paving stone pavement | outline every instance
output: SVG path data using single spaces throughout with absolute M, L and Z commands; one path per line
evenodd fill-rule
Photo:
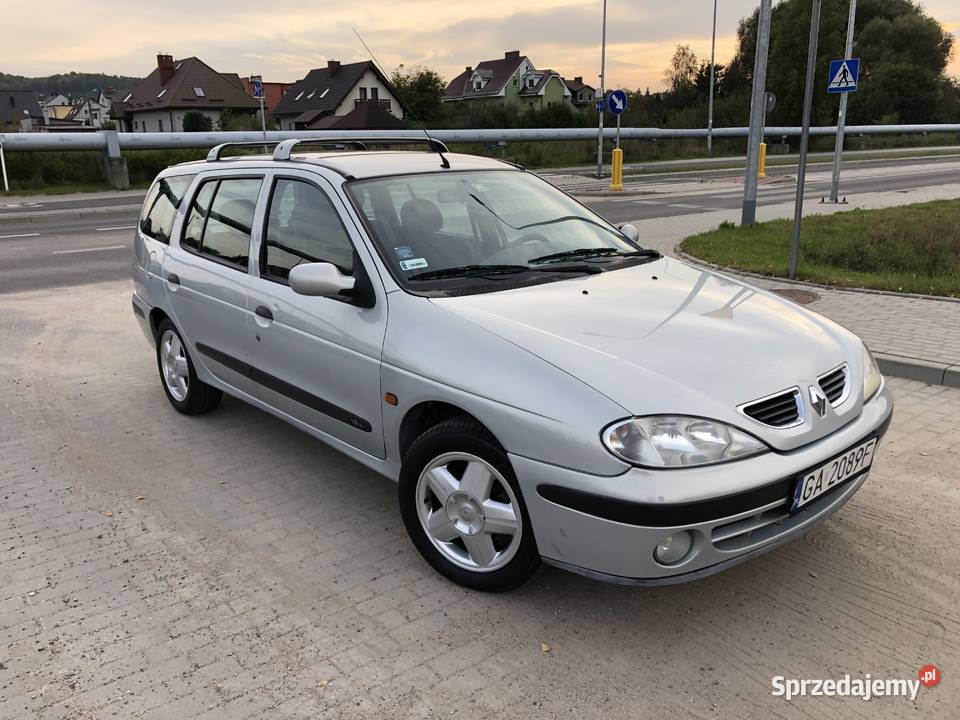
M 956 301 L 810 286 L 774 278 L 766 279 L 722 271 L 765 288 L 796 288 L 810 290 L 820 297 L 806 306 L 825 315 L 861 336 L 875 353 L 890 356 L 889 360 L 903 359 L 916 368 L 923 379 L 931 380 L 922 370 L 926 365 L 942 374 L 946 371 L 946 384 L 960 386 L 960 302 Z M 675 254 L 677 246 L 686 237 L 715 228 L 725 221 L 740 223 L 740 210 L 722 210 L 636 221 L 642 243 L 669 255 Z M 846 211 L 854 208 L 869 209 L 960 197 L 960 183 L 931 188 L 863 194 L 852 199 L 847 207 L 806 202 L 804 216 Z M 790 202 L 758 207 L 757 221 L 765 221 L 793 216 L 794 205 Z M 670 192 L 677 192 L 677 185 Z
M 490 596 L 459 589 L 432 572 L 408 542 L 399 519 L 393 484 L 267 414 L 227 399 L 214 414 L 187 419 L 171 410 L 162 392 L 152 353 L 129 312 L 130 283 L 112 283 L 58 291 L 3 295 L 0 301 L 0 719 L 170 718 L 561 718 L 948 717 L 960 703 L 960 686 L 946 673 L 960 665 L 960 584 L 956 535 L 960 527 L 960 390 L 894 379 L 897 413 L 869 482 L 834 519 L 789 546 L 695 584 L 645 590 L 608 586 L 548 568 L 520 591 Z M 910 701 L 809 698 L 788 703 L 770 695 L 770 676 L 835 677 L 845 672 L 909 678 L 928 661 L 940 663 L 948 680 Z

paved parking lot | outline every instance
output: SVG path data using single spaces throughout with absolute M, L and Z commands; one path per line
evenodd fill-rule
M 130 313 L 128 282 L 0 296 L 0 718 L 416 718 L 471 717 L 654 718 L 955 717 L 960 701 L 960 546 L 960 390 L 894 380 L 897 414 L 870 481 L 842 512 L 799 542 L 695 584 L 646 591 L 608 586 L 548 568 L 520 591 L 495 597 L 454 587 L 428 568 L 405 537 L 396 506 L 394 485 L 266 414 L 227 399 L 214 415 L 189 419 L 176 415 L 163 396 L 151 354 Z M 945 679 L 915 699 L 773 698 L 771 676 L 829 678 L 843 675 L 910 678 L 928 661 L 939 664 Z

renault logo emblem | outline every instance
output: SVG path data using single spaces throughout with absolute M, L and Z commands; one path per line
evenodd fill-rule
M 815 386 L 810 386 L 809 389 L 810 402 L 812 407 L 819 417 L 825 417 L 827 406 L 827 399 L 820 389 Z

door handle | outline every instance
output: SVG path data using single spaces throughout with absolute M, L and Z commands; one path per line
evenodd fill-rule
M 174 285 L 180 285 L 180 280 L 178 275 L 174 273 L 169 273 L 166 278 L 168 282 Z
M 260 305 L 255 310 L 255 314 L 264 319 L 270 321 L 271 321 L 275 318 L 268 307 Z

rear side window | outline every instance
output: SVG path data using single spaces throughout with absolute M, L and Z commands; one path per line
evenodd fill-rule
M 292 268 L 302 263 L 325 262 L 334 264 L 343 274 L 353 274 L 353 246 L 335 208 L 326 193 L 310 183 L 288 179 L 278 179 L 273 188 L 261 263 L 263 277 L 286 280 Z
M 231 178 L 220 180 L 212 180 L 203 184 L 195 196 L 185 225 L 181 246 L 246 271 L 248 265 L 250 244 L 254 214 L 262 180 L 246 178 Z
M 163 178 L 154 183 L 149 192 L 145 201 L 139 223 L 140 231 L 144 234 L 160 242 L 169 243 L 170 238 L 177 210 L 187 190 L 193 179 L 194 175 L 183 175 Z

